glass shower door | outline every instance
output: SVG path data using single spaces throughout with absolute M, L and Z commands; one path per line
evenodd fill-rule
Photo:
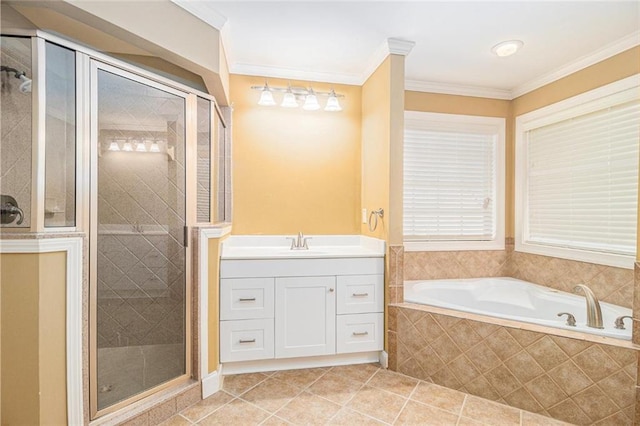
M 90 238 L 92 294 L 92 328 L 90 332 L 93 353 L 91 366 L 92 416 L 109 412 L 189 373 L 188 354 L 187 262 L 184 237 L 186 221 L 185 144 L 186 99 L 184 94 L 145 79 L 105 65 L 94 63 L 92 75 L 92 138 L 93 150 L 91 234 Z

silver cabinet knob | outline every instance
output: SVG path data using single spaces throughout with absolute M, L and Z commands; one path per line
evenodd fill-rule
M 329 292 L 334 292 L 334 288 L 329 288 Z

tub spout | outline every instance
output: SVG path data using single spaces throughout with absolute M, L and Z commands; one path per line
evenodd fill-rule
M 583 284 L 579 284 L 573 288 L 574 293 L 578 293 L 579 290 L 582 289 L 584 293 L 586 298 L 587 310 L 587 326 L 592 328 L 603 329 L 603 325 L 601 308 L 598 300 L 592 291 L 587 286 Z

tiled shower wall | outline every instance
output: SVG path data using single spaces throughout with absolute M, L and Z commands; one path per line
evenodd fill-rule
M 1 119 L 0 170 L 0 194 L 13 196 L 24 213 L 24 220 L 20 227 L 29 227 L 30 223 L 32 140 L 31 120 L 32 116 L 32 98 L 30 93 L 22 93 L 18 90 L 21 80 L 15 78 L 13 73 L 4 73 L 0 75 L 2 79 Z M 31 38 L 3 37 L 1 46 L 0 59 L 1 64 L 26 72 L 27 77 L 32 77 L 31 66 Z M 15 227 L 19 226 L 14 223 L 9 226 Z
M 175 123 L 167 123 L 168 142 L 176 147 L 175 160 L 168 160 L 166 155 L 117 152 L 104 152 L 99 162 L 98 197 L 98 275 L 98 302 L 97 306 L 98 348 L 182 343 L 184 338 L 185 252 L 183 241 L 185 207 L 183 187 L 179 182 L 184 182 L 183 144 L 174 142 L 176 138 Z M 177 134 L 183 134 L 183 129 L 178 129 Z
M 397 286 L 401 286 L 403 280 L 467 278 L 509 276 L 564 291 L 571 292 L 576 284 L 585 284 L 591 288 L 599 300 L 630 308 L 632 307 L 634 283 L 634 275 L 633 270 L 518 252 L 514 251 L 513 241 L 508 239 L 505 250 L 493 251 L 457 251 L 435 252 L 415 252 L 403 251 L 401 246 L 395 246 L 395 252 L 391 249 L 391 254 L 404 258 L 397 261 L 402 263 L 403 278 L 397 280 Z M 395 301 L 402 301 L 401 294 Z

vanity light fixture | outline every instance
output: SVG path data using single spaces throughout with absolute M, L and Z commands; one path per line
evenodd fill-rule
M 509 40 L 499 43 L 492 47 L 491 51 L 496 55 L 500 57 L 506 57 L 510 56 L 514 54 L 522 47 L 524 43 L 520 40 Z
M 302 101 L 302 108 L 307 111 L 313 111 L 322 109 L 318 97 L 327 97 L 327 101 L 324 110 L 331 112 L 336 112 L 343 111 L 338 99 L 345 95 L 337 94 L 333 88 L 328 92 L 319 92 L 310 87 L 291 86 L 289 83 L 287 87 L 274 87 L 265 82 L 265 86 L 251 86 L 251 89 L 260 91 L 261 92 L 258 104 L 262 106 L 271 106 L 276 105 L 276 101 L 274 97 L 274 93 L 283 93 L 282 100 L 280 106 L 286 108 L 294 108 L 299 107 Z
M 269 87 L 267 82 L 265 82 L 265 86 L 262 89 L 261 95 L 258 104 L 262 106 L 272 106 L 276 105 L 276 103 L 273 97 L 273 93 Z
M 139 141 L 136 145 L 136 152 L 147 152 L 146 145 L 144 141 L 140 142 Z
M 318 102 L 317 97 L 314 92 L 313 89 L 309 89 L 309 92 L 306 97 L 305 100 L 303 107 L 304 110 L 311 111 L 320 109 L 320 106 Z
M 340 105 L 337 97 L 334 90 L 332 89 L 330 93 L 331 93 L 327 101 L 327 103 L 324 110 L 326 111 L 333 112 L 337 112 L 342 111 L 342 107 Z
M 292 90 L 290 84 L 289 86 L 283 97 L 283 102 L 279 105 L 286 108 L 294 108 L 298 107 L 298 103 L 296 99 L 296 97 Z
M 120 151 L 120 148 L 118 143 L 115 140 L 110 142 L 108 150 L 111 151 Z
M 159 145 L 157 141 L 153 141 L 153 143 L 152 143 L 149 151 L 153 153 L 159 153 L 160 151 Z
M 126 141 L 123 146 L 122 151 L 128 152 L 132 152 L 133 151 L 133 147 L 131 143 L 132 142 Z

